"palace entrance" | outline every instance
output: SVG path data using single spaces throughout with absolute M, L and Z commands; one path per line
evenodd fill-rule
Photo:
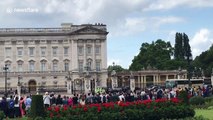
M 34 80 L 30 80 L 28 84 L 29 88 L 29 92 L 31 93 L 35 93 L 36 91 L 36 81 Z

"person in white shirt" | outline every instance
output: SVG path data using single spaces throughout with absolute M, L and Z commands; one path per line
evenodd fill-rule
M 120 94 L 119 99 L 119 100 L 124 102 L 125 100 L 125 98 L 123 94 Z
M 49 92 L 46 92 L 43 98 L 45 108 L 48 108 L 50 105 L 50 99 L 51 99 L 48 93 Z

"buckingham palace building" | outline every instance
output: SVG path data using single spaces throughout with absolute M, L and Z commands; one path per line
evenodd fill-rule
M 76 25 L 69 23 L 62 23 L 61 27 L 51 28 L 0 28 L 0 89 L 1 93 L 7 93 L 15 91 L 20 84 L 21 88 L 21 91 L 26 93 L 45 92 L 67 92 L 68 94 L 72 94 L 76 92 L 89 92 L 93 91 L 98 87 L 106 87 L 108 74 L 107 71 L 107 35 L 108 33 L 105 25 L 101 23 Z

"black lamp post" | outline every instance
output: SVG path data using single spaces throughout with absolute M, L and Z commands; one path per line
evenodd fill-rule
M 187 67 L 188 71 L 187 69 L 188 75 L 187 73 L 188 81 L 188 86 L 191 87 L 191 79 L 190 81 L 191 77 L 191 66 L 192 56 L 187 55 L 186 57 L 185 55 L 185 60 L 186 58 L 188 65 L 188 69 Z
M 3 66 L 3 70 L 5 71 L 5 97 L 7 97 L 7 73 L 9 68 L 8 68 L 6 64 L 4 68 Z

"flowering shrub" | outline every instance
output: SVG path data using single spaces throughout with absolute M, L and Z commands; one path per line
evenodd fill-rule
M 195 113 L 193 109 L 192 109 L 188 106 L 184 106 L 184 105 L 180 103 L 178 99 L 174 98 L 169 101 L 166 99 L 158 99 L 154 101 L 148 100 L 129 102 L 114 102 L 99 104 L 91 104 L 83 106 L 79 105 L 70 107 L 66 106 L 60 107 L 56 106 L 48 108 L 47 111 L 47 115 L 49 120 L 62 120 L 66 119 L 73 120 L 89 120 L 87 119 L 98 120 L 102 119 L 105 120 L 149 120 L 153 119 L 157 120 L 164 119 L 176 119 L 188 117 L 193 117 Z

